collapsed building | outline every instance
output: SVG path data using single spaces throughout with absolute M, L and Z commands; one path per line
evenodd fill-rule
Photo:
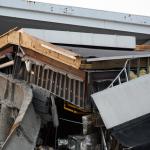
M 123 147 L 132 147 L 147 143 L 150 138 L 144 138 L 148 132 L 143 130 L 145 123 L 148 124 L 147 120 L 148 108 L 148 94 L 146 99 L 142 99 L 144 111 L 140 112 L 141 107 L 137 105 L 133 113 L 132 112 L 133 108 L 129 105 L 134 105 L 138 98 L 141 98 L 142 92 L 142 88 L 139 94 L 131 91 L 140 88 L 138 82 L 145 82 L 149 83 L 149 75 L 143 79 L 137 78 L 150 72 L 149 60 L 150 52 L 129 51 L 126 56 L 120 54 L 116 56 L 99 57 L 104 50 L 90 49 L 95 56 L 91 56 L 83 49 L 77 52 L 77 48 L 67 49 L 45 42 L 26 33 L 22 30 L 14 30 L 8 32 L 0 37 L 1 75 L 1 126 L 0 130 L 1 136 L 2 149 L 20 149 L 23 145 L 23 149 L 33 149 L 37 146 L 50 146 L 54 147 L 67 145 L 67 148 L 74 149 L 95 149 L 104 148 L 109 146 L 112 150 L 117 145 Z M 142 115 L 145 119 L 136 119 Z M 123 98 L 122 94 L 126 95 L 127 99 Z M 100 91 L 105 91 L 97 94 L 93 94 Z M 135 134 L 141 137 L 135 138 Z M 142 137 L 140 132 L 145 133 Z M 125 90 L 121 95 L 121 90 Z M 132 110 L 129 114 L 130 106 Z M 117 93 L 114 95 L 115 89 Z M 124 101 L 120 101 L 122 98 Z M 130 92 L 130 97 L 128 98 Z
M 4 33 L 0 37 L 0 131 L 0 148 L 3 150 L 40 150 L 55 149 L 86 150 L 121 150 L 130 149 L 135 150 L 149 147 L 149 139 L 150 135 L 149 130 L 150 121 L 149 116 L 150 111 L 149 106 L 150 58 L 149 45 L 143 43 L 150 38 L 145 34 L 140 32 L 140 26 L 136 26 L 137 30 L 135 36 L 130 36 L 122 31 L 115 32 L 122 35 L 114 35 L 82 33 L 78 34 L 77 31 L 83 29 L 76 26 L 69 26 L 77 32 L 54 31 L 44 30 L 46 31 L 37 29 L 15 28 Z M 26 28 L 27 20 L 22 20 L 18 17 L 11 20 L 7 25 L 13 24 L 14 20 L 18 20 L 18 26 L 20 26 L 20 22 L 24 22 Z M 0 7 L 0 13 L 6 6 L 6 9 L 12 8 L 7 6 L 3 3 Z M 65 15 L 74 15 L 71 8 L 71 13 L 70 10 L 66 9 Z M 5 24 L 8 16 L 1 16 Z M 39 25 L 48 27 L 48 24 L 41 23 Z M 29 26 L 35 26 L 28 20 Z M 61 40 L 55 37 L 63 36 Z M 63 23 L 63 28 L 68 26 Z M 96 32 L 98 27 L 92 30 Z M 53 44 L 48 41 L 50 38 Z M 81 40 L 77 40 L 79 35 Z M 107 29 L 102 29 L 103 32 Z

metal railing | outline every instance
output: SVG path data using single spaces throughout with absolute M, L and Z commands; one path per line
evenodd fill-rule
M 121 79 L 121 75 L 125 74 L 123 75 L 125 75 L 125 81 L 128 82 L 129 80 L 127 72 L 127 65 L 129 60 L 128 59 L 125 63 L 123 68 L 120 72 L 112 82 L 108 87 L 109 88 L 113 87 L 116 82 L 118 81 L 119 84 L 122 84 Z

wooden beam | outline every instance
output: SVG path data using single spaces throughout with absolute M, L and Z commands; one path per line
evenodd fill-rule
M 126 61 L 126 59 L 122 59 L 120 60 L 108 60 L 96 62 L 86 63 L 81 64 L 81 65 L 80 69 L 85 70 L 85 69 L 89 70 L 100 69 L 104 70 L 109 69 L 115 69 L 119 68 L 119 69 L 123 68 Z M 147 67 L 147 58 L 140 58 L 140 67 Z M 130 64 L 132 68 L 138 67 L 137 66 L 137 59 L 132 59 L 131 62 L 131 64 Z
M 1 55 L 0 58 L 0 60 L 5 58 L 6 56 L 5 55 Z
M 13 46 L 6 48 L 4 48 L 4 49 L 0 51 L 0 56 L 2 56 L 8 53 L 12 53 L 13 51 Z
M 0 69 L 1 69 L 14 65 L 14 61 L 13 60 L 8 62 L 7 62 L 0 65 Z
M 118 68 L 122 68 L 124 66 L 125 60 L 113 60 L 115 61 L 110 60 L 109 61 L 105 61 L 93 62 L 89 63 L 81 64 L 80 69 L 86 70 L 85 69 L 91 70 L 94 69 L 92 70 L 97 69 L 109 69 Z
M 135 50 L 138 51 L 146 51 L 144 50 L 150 51 L 150 45 L 137 45 Z

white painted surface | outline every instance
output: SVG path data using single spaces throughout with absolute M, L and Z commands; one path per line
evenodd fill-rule
M 79 7 L 90 8 L 94 9 L 110 11 L 126 13 L 142 15 L 150 16 L 150 12 L 149 7 L 150 1 L 148 0 L 130 0 L 97 0 L 88 0 L 84 1 L 64 0 L 31 0 L 34 1 L 38 1 L 43 2 L 56 4 L 63 5 L 74 6 Z M 135 5 L 136 3 L 136 7 Z
M 33 29 L 27 28 L 23 28 L 24 31 L 30 34 L 48 42 L 55 43 L 69 44 L 82 45 L 100 46 L 107 47 L 127 48 L 135 48 L 136 46 L 136 41 L 135 37 L 131 36 L 121 36 L 117 35 L 99 34 L 87 33 L 77 32 L 61 31 L 51 30 Z
M 107 129 L 109 129 L 121 124 L 122 124 L 133 119 L 140 117 L 146 114 L 150 113 L 150 75 L 146 75 L 133 80 L 132 80 L 121 85 L 116 86 L 94 94 L 92 96 L 102 118 Z

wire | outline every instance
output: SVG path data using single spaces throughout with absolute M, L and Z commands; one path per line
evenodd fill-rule
M 83 124 L 83 123 L 71 120 L 70 120 L 63 118 L 58 118 L 61 120 L 73 123 L 78 124 L 84 125 Z

